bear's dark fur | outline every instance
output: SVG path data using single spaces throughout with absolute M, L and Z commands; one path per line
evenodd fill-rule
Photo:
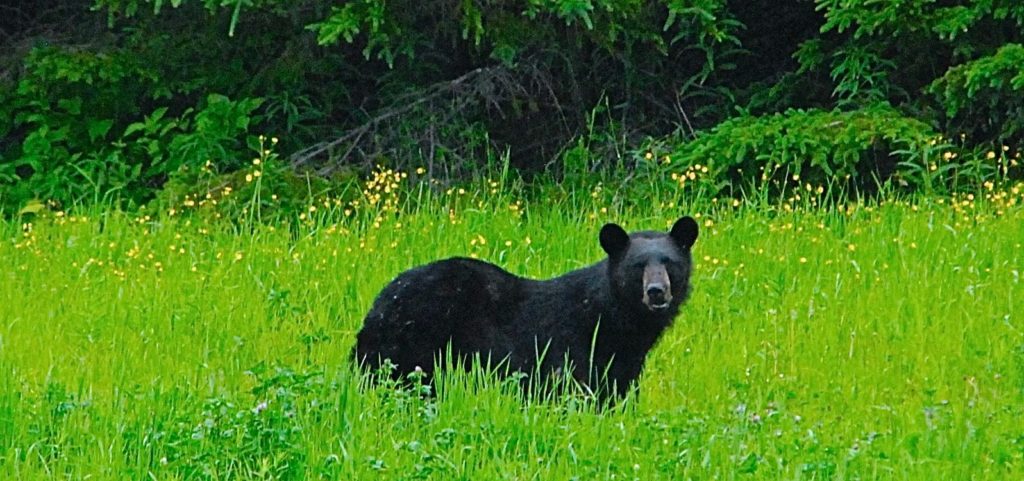
M 607 224 L 600 230 L 600 242 L 609 257 L 597 263 L 549 280 L 535 280 L 518 277 L 494 265 L 468 258 L 451 258 L 404 271 L 380 292 L 365 320 L 353 351 L 356 361 L 374 370 L 387 358 L 398 367 L 395 374 L 400 376 L 420 368 L 429 375 L 449 345 L 453 356 L 463 361 L 478 353 L 485 360 L 506 362 L 511 371 L 550 374 L 569 364 L 573 378 L 602 397 L 619 396 L 631 387 L 641 372 L 646 355 L 677 314 L 690 292 L 691 249 L 698 235 L 698 226 L 691 217 L 682 217 L 667 233 L 647 231 L 628 234 L 616 224 Z

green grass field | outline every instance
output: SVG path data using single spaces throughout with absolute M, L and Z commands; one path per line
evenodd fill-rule
M 1024 215 L 1017 194 L 986 202 L 888 202 L 827 209 L 785 209 L 760 205 L 708 208 L 639 200 L 608 205 L 588 197 L 514 203 L 510 196 L 483 191 L 454 201 L 438 198 L 381 218 L 323 207 L 295 225 L 246 229 L 199 215 L 67 215 L 2 225 L 0 305 L 0 479 L 466 479 L 719 479 L 955 479 L 1000 480 L 1024 478 L 1024 249 Z M 596 234 L 603 221 L 615 220 L 630 229 L 665 228 L 683 213 L 702 213 L 692 300 L 649 357 L 638 396 L 611 411 L 599 411 L 578 398 L 549 403 L 526 400 L 509 383 L 473 376 L 453 376 L 442 381 L 437 398 L 422 398 L 407 389 L 362 388 L 346 356 L 375 293 L 403 269 L 445 256 L 474 254 L 522 275 L 545 278 L 596 261 L 602 256 Z

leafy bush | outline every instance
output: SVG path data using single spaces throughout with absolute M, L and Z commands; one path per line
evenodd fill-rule
M 242 224 L 305 213 L 312 205 L 320 205 L 328 199 L 340 201 L 357 177 L 340 172 L 329 179 L 313 175 L 298 173 L 288 167 L 274 150 L 278 138 L 249 137 L 249 150 L 256 155 L 245 168 L 208 161 L 199 167 L 184 165 L 170 175 L 169 179 L 160 190 L 153 204 L 161 210 L 175 215 L 180 212 L 228 219 Z M 328 201 L 328 209 L 337 206 Z
M 668 171 L 676 174 L 675 179 L 685 176 L 692 166 L 706 166 L 709 179 L 728 180 L 735 188 L 750 187 L 772 183 L 777 186 L 810 184 L 821 186 L 837 181 L 850 182 L 852 187 L 870 189 L 891 176 L 902 157 L 893 151 L 930 144 L 937 136 L 927 124 L 903 115 L 888 105 L 879 105 L 853 111 L 789 110 L 784 113 L 758 117 L 740 117 L 726 121 L 690 142 L 683 142 L 670 147 Z
M 94 202 L 105 199 L 142 202 L 152 197 L 155 189 L 164 183 L 170 174 L 186 163 L 198 167 L 208 160 L 236 166 L 243 165 L 238 157 L 247 132 L 261 103 L 259 99 L 232 100 L 220 95 L 209 95 L 196 109 L 188 108 L 172 116 L 167 106 L 159 106 L 157 74 L 124 52 L 99 53 L 50 48 L 34 49 L 25 61 L 25 72 L 1 112 L 0 123 L 9 135 L 22 140 L 0 150 L 0 196 L 8 207 L 16 207 L 29 199 L 40 198 L 66 205 L 85 201 Z
M 1024 46 L 1017 44 L 1006 44 L 994 54 L 954 67 L 930 85 L 929 91 L 936 96 L 948 120 L 948 128 L 951 133 L 965 133 L 973 139 L 984 141 L 989 140 L 1018 145 L 1024 138 Z
M 297 479 L 305 469 L 306 455 L 303 445 L 303 418 L 316 416 L 333 405 L 329 398 L 320 398 L 329 386 L 320 372 L 298 372 L 282 367 L 269 368 L 261 364 L 248 371 L 256 384 L 250 395 L 238 400 L 222 397 L 212 397 L 197 407 L 197 412 L 185 411 L 178 422 L 152 437 L 158 450 L 166 452 L 162 462 L 189 479 L 220 479 L 231 473 L 241 471 L 258 471 L 276 479 Z
M 935 79 L 935 73 L 944 71 L 951 66 L 991 53 L 1006 43 L 1021 42 L 1024 23 L 1024 4 L 1004 0 L 964 2 L 960 5 L 926 0 L 899 1 L 893 0 L 852 2 L 840 0 L 816 0 L 817 7 L 824 19 L 820 34 L 804 41 L 800 49 L 800 73 L 806 76 L 826 72 L 833 85 L 832 96 L 838 104 L 851 107 L 865 107 L 881 101 L 917 108 L 922 108 L 920 92 Z
M 20 197 L 38 196 L 57 200 L 70 201 L 90 195 L 102 184 L 106 187 L 125 183 L 136 168 L 123 163 L 109 147 L 113 126 L 118 123 L 121 129 L 138 110 L 152 73 L 127 56 L 49 48 L 34 49 L 25 60 L 25 72 L 8 100 L 3 119 L 8 135 L 21 138 L 20 144 L 7 146 L 2 162 L 8 175 L 2 180 L 9 186 L 15 185 Z

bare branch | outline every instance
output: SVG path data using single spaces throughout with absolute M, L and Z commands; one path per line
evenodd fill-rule
M 459 88 L 461 84 L 487 70 L 483 68 L 478 68 L 450 81 L 438 83 L 428 87 L 410 101 L 399 104 L 384 110 L 359 127 L 350 130 L 334 140 L 317 144 L 298 151 L 291 156 L 291 163 L 293 167 L 300 167 L 322 154 L 329 151 L 342 144 L 351 143 L 349 147 L 337 161 L 342 164 L 353 151 L 363 136 L 380 124 L 392 118 L 405 113 L 444 94 L 451 92 Z
M 436 168 L 435 161 L 436 150 L 446 147 L 443 138 L 451 130 L 437 127 L 451 124 L 470 109 L 483 109 L 503 118 L 509 101 L 515 98 L 529 98 L 531 90 L 547 90 L 557 106 L 557 98 L 540 71 L 532 66 L 515 70 L 505 66 L 498 65 L 474 69 L 454 79 L 436 83 L 398 97 L 387 107 L 377 111 L 361 125 L 345 131 L 337 138 L 312 145 L 291 155 L 291 167 L 309 169 L 321 175 L 330 175 L 343 165 L 350 164 L 353 156 L 359 154 L 368 161 L 374 157 L 366 154 L 369 149 L 375 155 L 385 155 L 401 149 L 393 139 L 412 139 L 419 146 L 432 169 Z M 403 125 L 393 123 L 398 119 L 416 111 L 421 119 L 428 119 L 420 135 L 399 132 Z M 462 152 L 458 149 L 445 150 L 447 158 L 461 161 Z M 364 145 L 369 143 L 389 146 L 366 149 Z M 341 148 L 340 154 L 334 155 Z

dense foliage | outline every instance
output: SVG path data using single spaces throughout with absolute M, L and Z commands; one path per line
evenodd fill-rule
M 955 142 L 959 161 L 994 151 L 1007 166 L 1017 153 L 1022 136 L 1024 4 L 1008 0 L 982 0 L 966 2 L 805 0 L 732 2 L 721 0 L 414 0 L 326 2 L 311 0 L 45 0 L 12 7 L 1 21 L 4 48 L 0 53 L 0 205 L 10 212 L 33 198 L 61 203 L 122 200 L 145 203 L 184 167 L 195 170 L 212 163 L 220 173 L 231 173 L 250 163 L 259 133 L 281 138 L 276 148 L 292 169 L 328 178 L 364 172 L 379 164 L 411 170 L 422 166 L 430 177 L 448 179 L 477 171 L 505 157 L 522 172 L 550 171 L 560 177 L 567 165 L 584 172 L 605 168 L 634 169 L 652 144 L 672 151 L 673 172 L 727 158 L 754 182 L 765 158 L 822 166 L 822 174 L 873 172 L 886 181 L 904 165 L 929 165 L 921 156 L 939 132 Z M 846 117 L 855 120 L 837 144 L 826 134 Z M 901 186 L 919 178 L 909 169 L 900 178 Z M 941 141 L 936 156 L 951 152 L 952 144 Z

